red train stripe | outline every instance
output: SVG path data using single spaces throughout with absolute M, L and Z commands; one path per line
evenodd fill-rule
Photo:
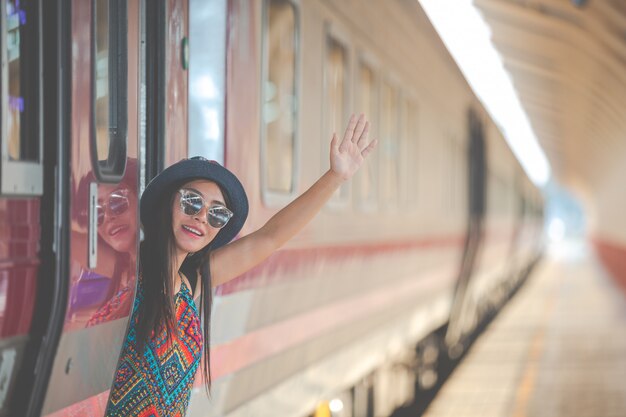
M 391 305 L 407 300 L 423 292 L 428 292 L 451 285 L 455 275 L 451 268 L 424 274 L 423 279 L 409 279 L 398 285 L 392 286 L 350 299 L 341 301 L 247 334 L 230 342 L 212 347 L 212 375 L 215 380 L 237 371 L 320 335 L 387 308 Z M 60 417 L 68 415 L 103 415 L 109 393 L 108 390 L 73 405 L 46 416 L 47 417 Z M 202 374 L 199 370 L 194 386 L 201 386 L 203 382 Z
M 279 250 L 262 263 L 244 274 L 224 284 L 217 287 L 216 295 L 226 295 L 249 289 L 268 285 L 267 276 L 272 283 L 278 282 L 291 272 L 300 269 L 306 264 L 322 259 L 326 261 L 343 260 L 350 258 L 367 258 L 372 256 L 407 250 L 418 249 L 453 247 L 461 247 L 464 243 L 465 235 L 454 235 L 450 236 L 440 236 L 408 241 L 364 244 L 358 245 L 329 246 L 310 248 L 293 248 Z M 279 269 L 281 273 L 276 273 Z
M 596 237 L 591 239 L 598 257 L 616 282 L 626 294 L 626 247 L 618 243 Z
M 378 290 L 311 311 L 301 315 L 247 334 L 231 342 L 212 347 L 212 377 L 216 379 L 232 373 L 330 331 L 388 308 L 393 305 L 409 299 L 421 293 L 428 292 L 451 285 L 455 277 L 453 269 L 445 269 L 424 274 L 423 278 L 406 280 L 401 284 Z M 196 383 L 201 384 L 201 378 L 197 378 Z

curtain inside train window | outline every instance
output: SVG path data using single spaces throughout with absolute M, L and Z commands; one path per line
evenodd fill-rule
M 297 11 L 291 0 L 266 0 L 264 14 L 263 65 L 264 63 L 262 123 L 264 178 L 264 190 L 273 193 L 289 194 L 294 193 L 296 144 L 297 110 L 297 87 L 296 78 L 297 70 L 298 36 Z
M 327 121 L 330 135 L 336 131 L 340 139 L 343 135 L 342 128 L 346 121 L 346 108 L 347 96 L 346 92 L 347 52 L 343 45 L 331 37 L 329 37 L 327 42 L 326 73 L 326 92 L 328 108 L 327 109 Z
M 370 137 L 376 137 L 374 130 L 377 126 L 378 106 L 378 78 L 373 68 L 363 60 L 359 64 L 358 74 L 357 105 L 357 111 L 365 114 L 370 122 Z M 366 159 L 364 169 L 357 172 L 354 185 L 355 198 L 360 207 L 366 209 L 375 207 L 377 195 L 377 186 L 378 152 L 372 154 Z
M 330 32 L 327 37 L 326 45 L 325 74 L 325 104 L 324 109 L 325 115 L 326 133 L 325 137 L 329 138 L 323 152 L 322 159 L 328 161 L 328 150 L 333 133 L 337 134 L 339 141 L 343 138 L 344 130 L 349 118 L 348 111 L 348 105 L 349 93 L 348 89 L 349 69 L 348 47 Z M 349 194 L 349 183 L 344 183 L 335 193 L 330 203 L 346 202 Z
M 397 89 L 388 82 L 382 83 L 381 96 L 380 129 L 380 150 L 381 172 L 381 182 L 380 186 L 381 194 L 381 201 L 384 201 L 387 207 L 396 207 L 399 195 L 399 185 L 400 175 L 399 152 L 398 103 L 398 96 Z
M 400 178 L 402 182 L 401 199 L 404 204 L 409 207 L 415 207 L 417 199 L 417 169 L 420 165 L 418 162 L 419 158 L 418 149 L 417 112 L 415 103 L 408 97 L 404 96 L 401 101 L 400 112 L 400 158 L 399 162 L 401 171 Z
M 92 95 L 93 99 L 92 112 L 92 161 L 96 177 L 103 182 L 117 182 L 122 178 L 125 169 L 127 138 L 127 8 L 126 0 L 93 0 L 92 7 L 93 16 L 92 71 Z

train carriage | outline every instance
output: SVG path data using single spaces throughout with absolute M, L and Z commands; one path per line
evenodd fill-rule
M 215 290 L 211 345 L 213 388 L 211 400 L 206 396 L 198 373 L 188 414 L 200 416 L 284 415 L 308 416 L 340 398 L 344 408 L 336 416 L 387 415 L 437 380 L 437 360 L 462 352 L 487 311 L 497 310 L 541 253 L 541 200 L 416 2 L 335 2 L 324 0 L 88 0 L 6 0 L 2 8 L 2 142 L 0 220 L 2 229 L 0 375 L 0 415 L 57 416 L 103 415 L 135 293 L 137 249 L 142 236 L 138 217 L 139 195 L 152 176 L 175 161 L 198 154 L 222 162 L 241 179 L 250 200 L 250 215 L 242 234 L 256 230 L 279 209 L 306 189 L 328 166 L 328 141 L 354 111 L 368 114 L 381 145 L 358 176 L 342 188 L 306 229 L 261 265 Z M 427 346 L 438 355 L 423 355 Z

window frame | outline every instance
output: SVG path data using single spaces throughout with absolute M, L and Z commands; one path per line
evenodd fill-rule
M 395 125 L 395 131 L 397 136 L 396 143 L 398 145 L 397 154 L 393 160 L 399 163 L 400 151 L 400 146 L 402 143 L 400 136 L 401 120 L 400 108 L 402 96 L 402 84 L 397 76 L 388 71 L 381 75 L 380 84 L 380 91 L 379 114 L 382 114 L 383 96 L 385 84 L 393 90 L 395 94 L 395 111 L 392 115 Z M 395 173 L 397 177 L 396 190 L 395 195 L 391 195 L 389 200 L 386 200 L 384 204 L 380 201 L 384 196 L 379 192 L 378 196 L 380 205 L 385 211 L 392 212 L 398 212 L 402 207 L 403 180 L 400 163 L 396 164 Z M 387 180 L 387 178 L 382 176 L 388 173 L 385 171 L 380 172 L 380 168 L 386 168 L 382 163 L 386 161 L 383 158 L 383 148 L 384 144 L 380 141 L 379 146 L 380 157 L 379 172 L 379 179 Z M 379 131 L 379 140 L 383 140 L 382 134 L 386 132 Z M 382 119 L 379 118 L 379 125 L 382 126 Z M 383 185 L 379 185 L 380 190 Z
M 336 132 L 338 136 L 338 141 L 342 140 L 345 128 L 349 118 L 349 109 L 352 108 L 353 100 L 354 66 L 354 49 L 347 32 L 341 29 L 331 21 L 327 21 L 324 25 L 322 54 L 323 64 L 322 68 L 327 68 L 328 61 L 329 43 L 331 40 L 343 47 L 346 52 L 345 63 L 346 67 L 344 85 L 344 94 L 345 100 L 343 110 L 342 108 L 344 125 L 339 127 L 339 131 Z M 321 156 L 322 170 L 329 169 L 330 140 L 331 140 L 332 131 L 329 125 L 328 100 L 328 80 L 327 71 L 323 70 L 322 79 L 323 77 L 322 107 L 321 111 L 323 123 L 321 150 Z M 352 205 L 352 182 L 348 181 L 343 183 L 338 190 L 330 199 L 327 204 L 328 208 L 338 210 L 348 210 Z M 328 136 L 325 142 L 324 140 L 326 134 Z
M 38 148 L 38 161 L 30 161 L 11 160 L 9 156 L 7 130 L 8 106 L 9 99 L 8 92 L 8 67 L 6 2 L 2 5 L 0 15 L 0 41 L 2 68 L 0 92 L 1 96 L 0 102 L 1 112 L 1 150 L 0 175 L 1 179 L 0 192 L 3 195 L 38 196 L 43 195 L 43 96 L 42 92 L 43 82 L 43 53 L 42 44 L 43 40 L 42 9 L 42 1 L 38 0 L 36 5 L 37 15 L 37 22 L 36 33 L 37 46 L 36 50 L 37 58 L 36 68 L 29 71 L 26 78 L 33 79 L 38 85 L 36 89 L 38 93 L 35 106 L 38 114 L 32 119 L 38 121 L 36 131 Z
M 118 18 L 115 23 L 116 34 L 123 39 L 117 39 L 117 44 L 123 48 L 120 54 L 122 62 L 117 61 L 116 75 L 112 77 L 109 66 L 109 90 L 119 91 L 117 102 L 122 104 L 117 107 L 118 111 L 117 117 L 119 121 L 120 129 L 116 136 L 112 137 L 109 132 L 109 152 L 106 165 L 99 160 L 97 151 L 96 106 L 96 83 L 97 54 L 96 35 L 97 11 L 96 0 L 91 0 L 92 11 L 91 16 L 91 55 L 90 70 L 91 74 L 90 99 L 90 149 L 92 168 L 99 183 L 117 183 L 124 177 L 127 156 L 128 128 L 128 42 L 127 34 L 128 20 L 128 5 L 127 0 L 106 0 L 110 8 L 112 1 L 122 4 L 124 12 L 123 21 Z M 108 23 L 110 32 L 112 26 L 111 19 L 111 14 L 109 14 Z M 111 80 L 117 83 L 116 86 L 123 88 L 111 88 Z M 109 61 L 111 56 L 111 47 L 109 43 Z
M 374 87 L 372 91 L 375 97 L 375 114 L 365 114 L 370 123 L 370 138 L 379 136 L 378 133 L 380 105 L 380 91 L 381 81 L 383 77 L 379 61 L 369 52 L 365 50 L 357 50 L 356 55 L 354 86 L 354 97 L 359 107 L 361 104 L 361 96 L 360 92 L 361 72 L 361 68 L 367 68 L 374 74 Z M 375 212 L 379 206 L 379 178 L 380 180 L 379 152 L 376 151 L 368 156 L 366 164 L 373 164 L 373 182 L 372 186 L 373 190 L 372 195 L 369 199 L 364 199 L 362 195 L 353 190 L 353 203 L 358 210 L 364 212 Z M 357 174 L 358 175 L 365 171 L 360 170 Z
M 398 98 L 398 122 L 399 148 L 400 152 L 399 159 L 400 166 L 399 197 L 398 201 L 400 205 L 407 209 L 413 210 L 417 208 L 419 198 L 418 191 L 419 187 L 420 145 L 419 123 L 420 117 L 420 112 L 417 97 L 413 92 L 405 87 L 399 91 Z M 409 133 L 407 137 L 404 136 L 403 128 L 407 128 Z M 410 174 L 415 174 L 415 179 L 409 180 Z M 409 122 L 412 116 L 416 122 L 413 123 Z M 415 128 L 415 133 L 410 131 L 411 126 Z M 407 111 L 405 114 L 403 106 L 407 105 Z M 410 154 L 412 150 L 416 153 L 414 155 Z M 412 156 L 418 159 L 411 160 Z
M 294 15 L 294 73 L 293 90 L 294 94 L 293 137 L 293 148 L 291 182 L 291 190 L 287 192 L 282 192 L 269 188 L 266 171 L 268 163 L 267 130 L 267 125 L 264 120 L 265 102 L 265 85 L 269 75 L 269 7 L 272 0 L 263 0 L 261 16 L 261 67 L 259 103 L 259 113 L 260 162 L 259 166 L 260 170 L 261 200 L 263 205 L 267 207 L 281 207 L 290 202 L 298 194 L 300 177 L 300 155 L 301 149 L 300 117 L 301 69 L 301 20 L 300 5 L 297 0 L 285 0 L 291 5 Z

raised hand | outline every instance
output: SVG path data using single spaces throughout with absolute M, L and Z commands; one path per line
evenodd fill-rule
M 353 114 L 350 119 L 348 126 L 340 144 L 336 133 L 333 135 L 330 150 L 330 160 L 331 170 L 346 180 L 352 177 L 360 167 L 367 156 L 376 146 L 377 140 L 368 142 L 369 128 L 369 123 L 365 118 L 363 113 L 358 118 Z
M 364 159 L 376 146 L 376 141 L 368 142 L 369 124 L 361 114 L 357 119 L 353 114 L 340 144 L 336 134 L 332 138 L 330 155 L 331 169 L 327 171 L 307 190 L 274 215 L 261 229 L 211 252 L 211 282 L 213 286 L 219 285 L 245 272 L 265 259 L 305 227 L 322 208 L 327 201 L 332 197 L 343 181 L 352 177 L 362 164 Z

